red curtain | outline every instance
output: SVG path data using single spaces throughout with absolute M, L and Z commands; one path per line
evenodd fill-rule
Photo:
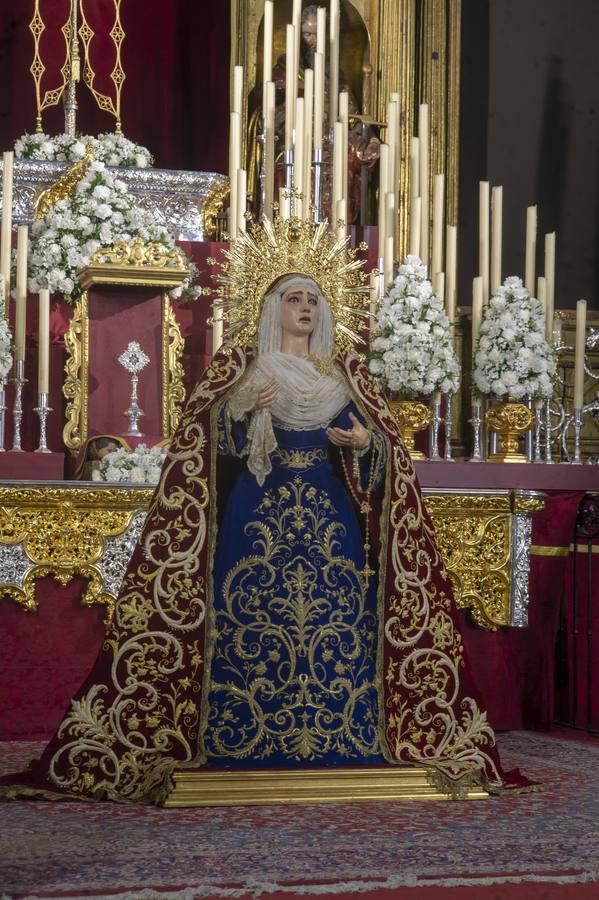
M 226 172 L 227 160 L 230 36 L 230 3 L 200 3 L 190 0 L 167 3 L 162 0 L 122 0 L 121 21 L 126 35 L 122 47 L 122 63 L 125 73 L 121 110 L 124 135 L 147 146 L 156 158 L 156 165 L 165 168 Z M 34 83 L 29 68 L 33 60 L 34 44 L 29 25 L 33 15 L 33 0 L 16 4 L 11 0 L 0 0 L 0 83 L 5 87 L 0 94 L 0 149 L 10 149 L 21 134 L 35 131 L 35 100 Z M 114 49 L 104 36 L 114 25 L 114 5 L 108 0 L 83 0 L 89 26 L 100 33 L 91 43 L 92 63 L 98 71 L 94 87 L 103 93 L 114 95 L 110 76 L 114 63 Z M 43 75 L 43 91 L 60 84 L 60 69 L 64 61 L 64 41 L 60 29 L 68 13 L 68 0 L 41 0 L 40 11 L 46 25 L 41 41 L 47 71 Z M 78 88 L 78 131 L 91 134 L 114 130 L 114 118 L 99 109 L 83 82 Z M 48 109 L 43 116 L 44 132 L 54 134 L 65 131 L 62 105 Z M 44 54 L 52 53 L 52 63 Z

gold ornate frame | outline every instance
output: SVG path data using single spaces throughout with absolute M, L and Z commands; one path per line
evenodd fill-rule
M 75 456 L 88 438 L 89 314 L 89 288 L 95 285 L 162 287 L 161 333 L 162 358 L 161 427 L 163 437 L 168 440 L 176 429 L 185 395 L 183 366 L 181 361 L 184 342 L 166 289 L 180 285 L 188 275 L 180 250 L 168 251 L 162 246 L 137 244 L 119 245 L 109 249 L 104 248 L 94 256 L 89 266 L 79 274 L 84 291 L 75 308 L 65 340 L 67 355 L 65 366 L 66 378 L 63 387 L 63 393 L 67 401 L 63 439 L 65 445 Z
M 364 60 L 365 93 L 362 99 L 364 110 L 377 121 L 386 121 L 387 103 L 392 92 L 399 92 L 403 126 L 401 138 L 400 196 L 398 231 L 399 237 L 398 258 L 407 254 L 409 236 L 408 197 L 410 178 L 410 137 L 415 133 L 419 103 L 428 102 L 431 136 L 430 175 L 443 171 L 446 176 L 446 216 L 448 224 L 458 224 L 460 66 L 462 0 L 341 0 L 341 6 L 360 17 L 368 34 L 370 47 L 370 60 Z M 244 112 L 247 121 L 248 97 L 256 83 L 258 72 L 257 43 L 264 11 L 264 0 L 232 0 L 231 66 L 242 64 L 246 73 Z M 292 0 L 279 0 L 279 5 L 288 4 L 290 22 Z M 317 5 L 329 6 L 329 0 L 316 0 Z M 368 61 L 372 69 L 372 78 L 367 71 Z

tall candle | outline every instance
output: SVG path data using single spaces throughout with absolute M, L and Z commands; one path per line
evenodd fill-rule
M 287 151 L 292 150 L 293 146 L 294 115 L 295 109 L 295 102 L 297 90 L 297 78 L 294 74 L 293 63 L 295 48 L 295 42 L 294 29 L 293 25 L 288 24 L 286 28 L 286 76 L 285 99 L 285 148 Z
M 299 194 L 303 194 L 304 162 L 304 153 L 305 149 L 304 138 L 304 98 L 297 98 L 296 102 L 295 121 L 294 164 L 294 185 Z M 303 196 L 295 195 L 295 215 L 300 219 L 304 217 L 304 200 Z
M 386 234 L 384 253 L 384 279 L 385 287 L 388 288 L 393 281 L 394 246 L 394 241 L 393 234 Z
M 433 288 L 434 292 L 438 295 L 442 303 L 445 304 L 445 290 L 446 282 L 445 273 L 441 272 L 436 272 L 433 278 Z
M 273 217 L 274 183 L 275 161 L 275 82 L 269 81 L 266 85 L 265 120 L 265 161 L 264 170 L 265 174 L 264 193 L 264 215 L 272 221 Z
M 304 161 L 303 184 L 302 191 L 304 194 L 304 217 L 309 218 L 312 193 L 311 187 L 312 161 L 313 110 L 314 100 L 314 70 L 307 68 L 304 74 Z
M 212 355 L 216 354 L 223 341 L 223 327 L 222 310 L 219 306 L 216 310 L 213 306 L 213 313 L 212 320 L 213 318 L 212 331 Z
M 586 324 L 587 300 L 578 300 L 576 308 L 576 322 L 575 355 L 574 390 L 574 408 L 578 410 L 582 409 L 584 402 L 584 382 L 585 378 L 584 363 L 586 344 Z
M 535 287 L 536 255 L 537 229 L 537 206 L 527 207 L 526 226 L 525 272 L 525 285 L 526 289 L 531 296 L 534 295 Z
M 545 334 L 547 330 L 547 313 L 546 290 L 546 278 L 540 275 L 537 280 L 537 287 L 536 296 L 542 306 L 543 322 L 543 328 Z
M 17 234 L 17 256 L 15 334 L 15 360 L 20 361 L 25 359 L 26 312 L 27 296 L 27 266 L 28 244 L 28 226 L 19 226 Z
M 552 340 L 552 325 L 555 308 L 555 275 L 556 253 L 556 234 L 553 232 L 545 235 L 545 250 L 544 273 L 547 285 L 546 289 L 547 301 L 547 322 L 546 339 Z
M 397 125 L 396 104 L 392 101 L 387 104 L 387 138 L 386 142 L 389 147 L 389 159 L 388 164 L 389 168 L 388 183 L 389 190 L 395 191 L 397 174 L 396 169 L 396 155 L 398 138 Z
M 334 129 L 333 169 L 333 205 L 332 209 L 336 214 L 337 204 L 339 200 L 343 199 L 343 167 L 346 162 L 347 158 L 343 159 L 343 125 L 339 122 L 335 122 Z
M 339 0 L 331 0 L 330 7 L 330 40 L 329 73 L 329 102 L 330 106 L 329 119 L 329 127 L 332 128 L 336 122 L 338 117 L 339 70 L 339 40 L 340 18 Z
M 272 79 L 272 59 L 273 37 L 273 0 L 265 0 L 264 13 L 263 57 L 263 112 L 265 111 L 267 102 L 267 85 Z
M 371 272 L 369 278 L 369 289 L 370 311 L 371 315 L 370 322 L 370 338 L 371 342 L 376 333 L 376 316 L 380 294 L 380 278 L 373 272 Z
M 279 187 L 279 203 L 280 217 L 282 220 L 286 220 L 290 218 L 290 198 L 287 191 L 285 187 Z
M 420 256 L 421 213 L 421 197 L 416 197 L 411 200 L 410 207 L 410 236 L 409 251 L 410 255 Z
M 337 203 L 336 212 L 337 234 L 338 240 L 345 240 L 347 233 L 347 224 L 346 203 L 345 199 L 340 199 Z
M 394 176 L 393 189 L 396 194 L 396 208 L 398 207 L 399 201 L 399 182 L 401 167 L 401 111 L 400 96 L 399 92 L 391 92 L 391 101 L 394 105 L 394 129 L 396 137 L 395 143 Z
M 314 60 L 314 150 L 322 150 L 324 119 L 324 58 L 323 54 L 316 52 Z
M 316 52 L 320 54 L 324 57 L 326 53 L 326 7 L 317 7 L 317 31 Z
M 38 393 L 48 393 L 49 388 L 49 292 L 47 289 L 42 289 L 39 294 L 39 313 L 38 336 Z
M 410 144 L 410 203 L 417 197 L 419 197 L 419 137 L 412 137 Z
M 492 295 L 495 295 L 502 282 L 502 224 L 503 202 L 503 186 L 492 187 L 491 196 L 492 234 L 491 241 L 491 258 L 490 291 Z
M 246 221 L 245 216 L 247 209 L 247 170 L 239 168 L 237 172 L 237 228 L 238 234 L 246 231 Z
M 231 111 L 230 116 L 229 159 L 230 195 L 229 206 L 229 235 L 231 239 L 235 239 L 237 232 L 237 172 L 241 165 L 241 117 L 239 113 Z
M 446 272 L 445 283 L 446 311 L 450 322 L 455 322 L 456 316 L 456 299 L 457 277 L 457 227 L 452 225 L 448 225 L 446 231 Z
M 489 207 L 490 201 L 489 189 L 490 187 L 489 182 L 481 181 L 479 184 L 479 274 L 482 278 L 483 290 L 483 304 L 488 302 L 489 296 L 489 239 L 490 211 Z
M 301 25 L 301 14 L 302 0 L 293 0 L 292 13 L 292 24 L 294 28 L 294 44 L 293 59 L 295 83 L 295 90 L 297 96 L 297 87 L 299 79 L 300 59 Z
M 386 203 L 386 195 L 389 189 L 388 182 L 388 176 L 389 168 L 388 164 L 389 148 L 387 144 L 380 144 L 379 169 L 379 195 L 378 224 L 378 257 L 384 257 L 386 230 L 386 222 L 387 218 Z
M 419 183 L 421 202 L 421 224 L 420 247 L 420 257 L 425 264 L 429 262 L 429 235 L 430 231 L 429 222 L 429 112 L 428 104 L 421 104 L 419 108 Z
M 243 96 L 243 66 L 237 65 L 234 67 L 233 88 L 233 100 L 232 111 L 237 113 L 242 114 Z
M 2 220 L 0 240 L 0 273 L 4 287 L 5 314 L 8 315 L 10 296 L 11 243 L 12 239 L 12 218 L 14 151 L 3 152 L 2 201 Z
M 444 206 L 445 182 L 445 176 L 442 174 L 436 174 L 434 178 L 433 191 L 433 235 L 432 258 L 432 274 L 443 271 L 444 270 L 443 259 Z
M 339 120 L 343 125 L 344 164 L 343 167 L 343 197 L 348 203 L 348 168 L 347 164 L 348 154 L 349 126 L 349 97 L 348 92 L 344 91 L 339 94 Z
M 473 369 L 474 367 L 474 359 L 479 336 L 481 322 L 482 318 L 483 302 L 483 279 L 481 275 L 473 279 L 472 315 L 472 351 Z

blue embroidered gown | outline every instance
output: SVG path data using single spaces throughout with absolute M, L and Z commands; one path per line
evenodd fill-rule
M 364 579 L 365 554 L 361 529 L 346 487 L 333 471 L 331 454 L 340 452 L 329 442 L 324 428 L 307 431 L 287 431 L 272 420 L 278 447 L 271 456 L 273 469 L 261 487 L 247 468 L 240 474 L 230 494 L 220 528 L 213 568 L 214 600 L 213 642 L 208 716 L 205 744 L 209 759 L 243 767 L 372 763 L 381 761 L 378 737 L 378 705 L 375 684 L 377 632 L 376 578 Z M 364 487 L 370 477 L 374 487 L 382 469 L 383 444 L 374 434 L 370 451 L 359 459 Z M 225 440 L 222 411 L 219 450 L 241 456 L 246 442 L 245 423 L 233 423 Z M 351 403 L 330 424 L 350 429 L 349 411 L 362 418 Z

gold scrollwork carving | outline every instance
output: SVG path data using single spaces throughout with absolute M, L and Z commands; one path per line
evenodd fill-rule
M 230 184 L 228 179 L 218 183 L 212 191 L 206 198 L 202 207 L 203 231 L 207 238 L 213 238 L 218 237 L 217 232 L 217 218 L 223 207 L 224 203 L 230 192 Z
M 182 357 L 184 342 L 168 295 L 164 293 L 163 298 L 162 317 L 162 327 L 163 331 L 162 346 L 163 357 L 162 364 L 162 432 L 165 438 L 171 438 L 177 427 L 185 398 L 184 373 L 182 362 Z
M 99 248 L 93 255 L 89 264 L 77 276 L 85 289 L 97 284 L 133 285 L 165 287 L 176 287 L 183 283 L 188 276 L 188 269 L 183 253 L 177 248 L 170 248 L 158 242 L 145 243 L 139 239 L 132 242 L 118 242 L 112 246 Z
M 34 205 L 34 218 L 38 220 L 45 217 L 51 209 L 58 201 L 69 197 L 94 160 L 93 144 L 88 140 L 85 156 L 68 169 L 62 177 L 48 188 L 40 193 Z
M 88 305 L 88 295 L 86 290 L 75 305 L 69 328 L 65 336 L 66 361 L 65 366 L 66 379 L 63 385 L 63 394 L 67 400 L 66 411 L 66 422 L 63 428 L 63 442 L 73 453 L 77 453 L 87 436 L 88 388 L 89 328 Z
M 71 487 L 26 489 L 0 488 L 0 543 L 11 545 L 21 544 L 25 556 L 30 564 L 20 586 L 14 584 L 2 585 L 2 592 L 28 611 L 36 611 L 35 581 L 50 574 L 62 584 L 67 584 L 78 574 L 90 580 L 80 601 L 85 605 L 101 604 L 108 607 L 107 614 L 108 618 L 112 615 L 115 599 L 113 595 L 105 591 L 100 563 L 106 548 L 106 540 L 122 535 L 129 527 L 133 518 L 138 511 L 147 509 L 154 488 L 125 488 L 83 489 Z

